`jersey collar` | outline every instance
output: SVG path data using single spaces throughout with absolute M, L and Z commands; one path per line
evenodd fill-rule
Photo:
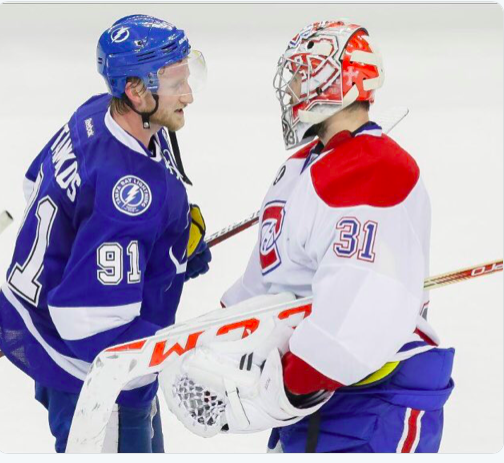
M 107 128 L 114 138 L 116 138 L 119 142 L 127 147 L 133 151 L 148 157 L 159 162 L 161 158 L 159 151 L 160 151 L 158 146 L 159 140 L 155 140 L 158 142 L 155 145 L 155 156 L 153 157 L 151 152 L 146 149 L 139 141 L 123 129 L 112 117 L 110 107 L 105 116 L 105 124 Z
M 347 130 L 339 132 L 331 138 L 327 145 L 323 146 L 320 141 L 312 148 L 304 163 L 301 173 L 317 159 L 322 154 L 337 147 L 339 145 L 352 138 L 363 135 L 368 135 L 377 137 L 381 137 L 382 133 L 382 128 L 374 122 L 370 121 L 364 124 L 353 132 Z
M 372 121 L 370 121 L 364 124 L 352 133 L 353 138 L 354 137 L 362 135 L 368 135 L 377 137 L 381 137 L 382 133 L 382 127 L 380 126 L 376 123 Z
M 351 138 L 363 135 L 368 135 L 377 137 L 381 137 L 382 133 L 382 129 L 379 125 L 372 121 L 368 121 L 353 132 L 346 130 L 339 132 L 333 136 L 324 148 L 324 152 L 334 148 Z

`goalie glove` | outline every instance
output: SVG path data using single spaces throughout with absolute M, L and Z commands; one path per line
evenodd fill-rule
M 313 413 L 330 399 L 332 392 L 321 391 L 303 396 L 296 396 L 295 407 L 288 398 L 284 387 L 281 354 L 286 351 L 292 329 L 275 323 L 272 319 L 271 322 L 249 336 L 239 341 L 215 343 L 196 348 L 182 357 L 177 367 L 171 365 L 160 373 L 159 380 L 169 408 L 190 431 L 202 437 L 211 437 L 221 432 L 240 433 L 258 432 L 272 428 L 290 425 Z

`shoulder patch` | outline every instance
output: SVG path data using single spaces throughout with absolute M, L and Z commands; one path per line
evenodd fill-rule
M 416 184 L 420 174 L 418 166 L 412 157 L 391 139 L 385 136 L 377 137 L 363 135 L 355 138 L 350 141 L 331 150 L 311 167 L 311 177 L 317 195 L 328 205 L 332 207 L 349 207 L 361 205 L 367 205 L 377 207 L 391 207 L 404 201 Z
M 132 216 L 138 216 L 145 212 L 149 207 L 152 200 L 152 196 L 150 188 L 144 181 L 137 177 L 132 175 L 128 175 L 121 178 L 114 186 L 112 194 L 112 199 L 117 210 L 125 214 Z

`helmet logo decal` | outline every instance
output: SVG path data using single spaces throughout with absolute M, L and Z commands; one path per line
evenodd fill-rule
M 120 27 L 111 33 L 111 39 L 113 43 L 120 43 L 128 39 L 129 35 L 130 35 L 129 28 L 130 27 Z
M 150 206 L 152 199 L 151 191 L 148 185 L 138 177 L 131 175 L 123 177 L 115 184 L 112 194 L 112 199 L 116 208 L 123 213 L 132 216 L 137 216 L 145 212 Z
M 347 70 L 344 74 L 348 79 L 347 85 L 351 86 L 354 78 L 359 76 L 359 72 L 352 66 L 349 66 Z

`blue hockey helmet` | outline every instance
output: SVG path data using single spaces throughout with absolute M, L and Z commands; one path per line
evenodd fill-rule
M 191 49 L 188 39 L 184 31 L 165 21 L 146 15 L 130 15 L 120 19 L 101 35 L 97 48 L 97 63 L 98 71 L 104 78 L 111 94 L 120 99 L 124 93 L 128 77 L 136 77 L 141 79 L 147 89 L 154 93 L 158 92 L 159 86 L 158 71 L 164 67 L 178 62 L 188 57 Z

